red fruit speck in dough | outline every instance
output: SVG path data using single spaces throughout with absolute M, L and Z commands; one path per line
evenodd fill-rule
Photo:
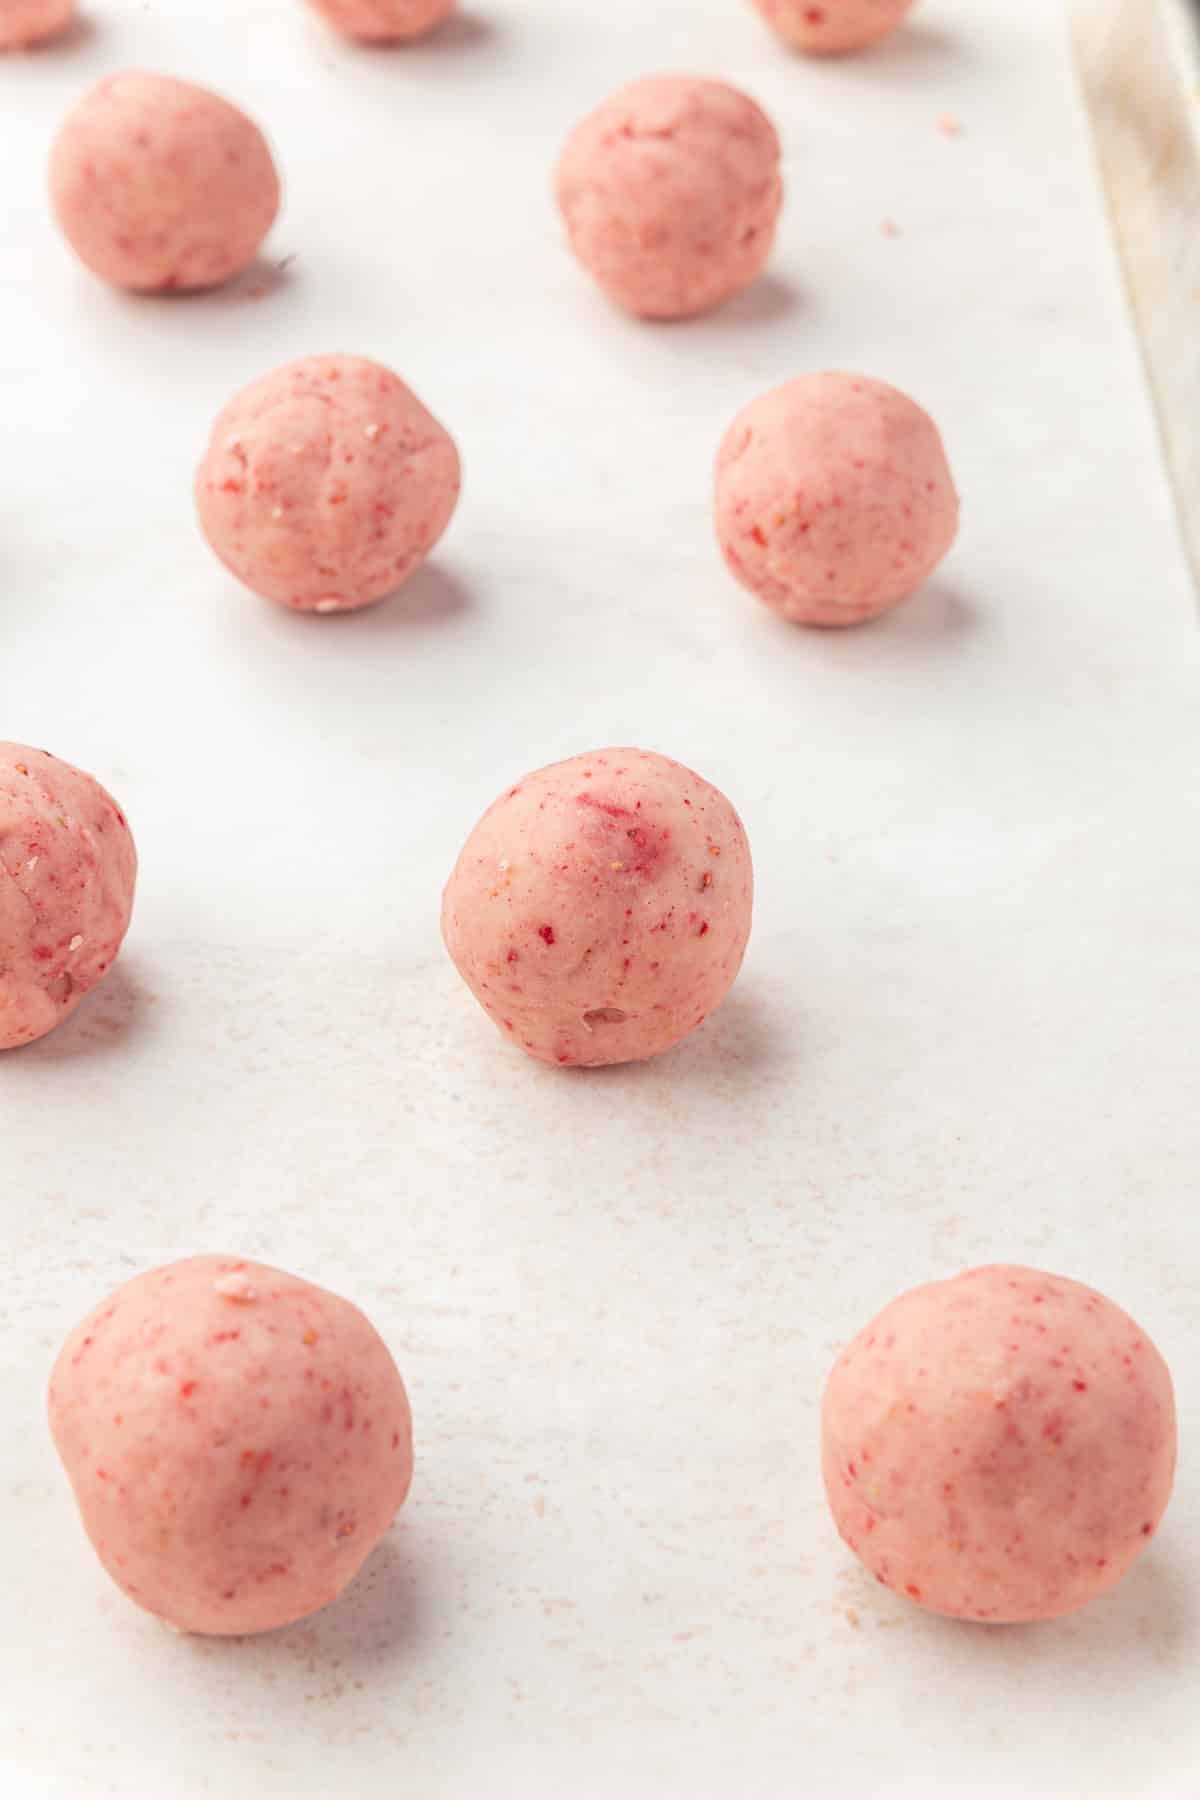
M 630 817 L 634 816 L 630 810 L 614 802 L 605 802 L 588 793 L 576 796 L 576 804 L 582 807 L 593 808 L 612 818 Z

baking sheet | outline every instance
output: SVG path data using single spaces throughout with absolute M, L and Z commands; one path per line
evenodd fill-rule
M 925 0 L 903 38 L 872 58 L 821 67 L 786 58 L 738 0 L 483 1 L 436 43 L 398 55 L 341 48 L 291 0 L 96 0 L 92 25 L 58 50 L 2 66 L 0 690 L 4 734 L 48 745 L 111 783 L 133 821 L 144 860 L 136 927 L 114 978 L 62 1032 L 0 1064 L 5 1282 L 0 1383 L 8 1449 L 0 1476 L 0 1767 L 10 1796 L 554 1795 L 974 1794 L 1193 1800 L 1200 1757 L 1200 1377 L 1196 1215 L 1200 678 L 1192 596 L 1078 99 L 1065 22 L 1054 7 Z M 60 1338 L 101 1292 L 148 1262 L 218 1248 L 269 1258 L 354 1296 L 393 1344 L 414 1396 L 420 1465 L 403 1521 L 342 1605 L 254 1643 L 175 1639 L 108 1587 L 82 1537 L 42 1424 L 42 1386 Z M 983 1632 L 920 1615 L 860 1573 L 826 1518 L 815 1449 L 819 1387 L 836 1347 L 902 1286 L 995 1258 L 1030 1260 L 1108 1289 L 1152 1331 L 1178 1375 L 1183 1453 L 1177 1498 L 1151 1551 L 1116 1595 L 1059 1625 Z M 566 1077 L 508 1051 L 458 984 L 437 939 L 438 888 L 469 825 L 510 775 L 602 742 L 644 742 L 698 766 L 743 810 L 759 868 L 757 928 L 743 977 L 722 1014 L 678 1051 L 645 1067 Z M 214 564 L 190 522 L 189 480 L 213 411 L 237 385 L 286 357 L 338 347 L 391 360 L 459 436 L 468 485 L 437 562 L 392 603 L 354 619 L 296 620 L 246 596 Z M 859 367 L 908 387 L 941 421 L 965 501 L 962 542 L 925 593 L 880 626 L 835 636 L 788 630 L 729 583 L 708 535 L 709 462 L 727 418 L 758 389 L 817 366 Z M 764 102 L 785 134 L 790 205 L 771 277 L 711 320 L 656 330 L 611 315 L 563 251 L 546 191 L 552 154 L 574 118 L 622 78 L 672 67 L 721 72 Z M 107 69 L 133 63 L 209 80 L 261 116 L 288 181 L 270 269 L 206 300 L 134 301 L 104 291 L 73 266 L 49 223 L 41 185 L 47 139 L 72 96 Z

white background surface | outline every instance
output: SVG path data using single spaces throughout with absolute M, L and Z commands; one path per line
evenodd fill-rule
M 0 1063 L 5 1287 L 0 1339 L 0 1764 L 8 1795 L 594 1797 L 976 1794 L 1193 1800 L 1200 1749 L 1200 1372 L 1196 1218 L 1200 675 L 1195 618 L 1058 17 L 1050 5 L 925 0 L 904 38 L 873 58 L 822 67 L 787 58 L 741 0 L 494 0 L 424 49 L 378 55 L 339 46 L 296 0 L 96 0 L 94 33 L 0 68 L 3 156 L 0 714 L 4 735 L 45 745 L 100 775 L 128 809 L 144 859 L 136 926 L 110 983 L 57 1035 Z M 146 1264 L 202 1249 L 259 1255 L 340 1288 L 365 1307 L 400 1358 L 417 1412 L 419 1478 L 399 1527 L 340 1606 L 256 1643 L 175 1639 L 111 1589 L 86 1546 L 42 1422 L 43 1383 L 62 1335 L 109 1287 Z M 1157 1541 L 1122 1590 L 1070 1622 L 986 1632 L 920 1615 L 861 1574 L 828 1523 L 816 1462 L 818 1393 L 834 1349 L 900 1288 L 987 1259 L 1027 1259 L 1110 1290 L 1155 1336 L 1178 1375 L 1183 1453 L 1177 1496 Z M 760 877 L 756 932 L 742 980 L 720 1017 L 678 1051 L 646 1067 L 564 1076 L 507 1049 L 448 967 L 438 936 L 439 887 L 468 828 L 504 782 L 565 753 L 625 741 L 669 751 L 723 786 L 746 817 Z M 193 529 L 189 485 L 213 413 L 233 389 L 283 359 L 336 348 L 391 361 L 458 436 L 467 468 L 463 505 L 434 565 L 388 605 L 342 620 L 285 617 L 236 587 Z M 824 365 L 863 368 L 910 388 L 941 421 L 965 501 L 962 541 L 929 589 L 889 621 L 845 636 L 789 630 L 730 583 L 709 537 L 709 462 L 731 413 L 763 386 Z M 711 320 L 655 329 L 612 315 L 565 253 L 547 193 L 551 161 L 570 123 L 621 79 L 673 68 L 725 74 L 764 102 L 785 136 L 789 205 L 771 278 Z M 104 70 L 134 63 L 212 82 L 257 115 L 275 142 L 288 194 L 269 252 L 296 259 L 271 293 L 138 302 L 95 285 L 57 241 L 42 194 L 46 145 L 66 104 Z

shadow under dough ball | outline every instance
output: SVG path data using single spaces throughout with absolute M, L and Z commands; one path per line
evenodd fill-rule
M 410 41 L 426 35 L 447 19 L 455 9 L 456 0 L 308 0 L 308 4 L 324 17 L 326 21 L 345 36 L 362 42 L 393 43 Z
M 280 186 L 270 151 L 260 130 L 232 104 L 206 89 L 165 76 L 129 70 L 106 78 L 77 104 L 61 126 L 50 155 L 50 191 L 57 220 L 76 254 L 95 275 L 118 287 L 145 293 L 204 289 L 224 282 L 252 263 L 279 210 Z
M 398 588 L 422 564 L 450 522 L 460 491 L 460 462 L 453 439 L 394 372 L 368 359 L 337 355 L 312 357 L 278 368 L 238 393 L 219 414 L 196 478 L 195 497 L 201 527 L 216 556 L 249 588 L 282 606 L 328 614 L 362 607 Z
M 391 1525 L 409 1491 L 413 1467 L 411 1414 L 404 1384 L 387 1347 L 361 1311 L 339 1296 L 278 1269 L 229 1257 L 200 1256 L 139 1274 L 96 1307 L 66 1340 L 51 1377 L 48 1405 L 52 1436 L 73 1488 L 85 1529 L 107 1573 L 134 1602 L 182 1631 L 242 1636 L 282 1626 L 324 1607 L 342 1592 Z
M 720 81 L 665 76 L 642 79 L 618 90 L 578 126 L 567 141 L 556 170 L 556 195 L 574 253 L 614 303 L 640 317 L 668 319 L 703 313 L 748 286 L 762 271 L 770 255 L 783 196 L 778 135 L 769 119 L 750 98 Z
M 138 859 L 125 816 L 110 795 L 91 776 L 43 751 L 0 741 L 0 1050 L 13 1048 L 42 1037 L 68 1018 L 111 969 L 131 921 Z
M 1171 1493 L 1176 1459 L 1176 1419 L 1171 1377 L 1162 1358 L 1136 1322 L 1103 1295 L 1072 1280 L 1022 1267 L 992 1266 L 912 1290 L 891 1303 L 846 1347 L 829 1376 L 822 1407 L 822 1456 L 826 1492 L 840 1536 L 881 1583 L 934 1612 L 985 1623 L 1047 1620 L 1075 1611 L 1118 1583 L 1155 1533 Z
M 835 55 L 863 49 L 885 38 L 899 26 L 912 8 L 915 0 L 752 0 L 757 9 L 789 44 L 810 55 Z
M 791 621 L 814 626 L 857 625 L 884 613 L 916 590 L 945 556 L 957 535 L 959 504 L 939 433 L 930 416 L 899 390 L 864 376 L 834 372 L 801 377 L 756 398 L 737 415 L 723 439 L 716 460 L 714 507 L 716 535 L 728 566 L 743 586 Z
M 666 757 L 640 749 L 606 749 L 578 756 L 536 771 L 505 791 L 472 830 L 446 887 L 442 913 L 443 938 L 455 966 L 493 1022 L 531 1057 L 562 1066 L 595 1066 L 648 1058 L 664 1051 L 702 1024 L 724 999 L 740 968 L 751 928 L 753 881 L 750 851 L 742 823 L 728 800 L 701 776 Z
M 76 11 L 75 0 L 0 0 L 0 51 L 19 50 L 48 41 L 62 34 L 73 21 Z

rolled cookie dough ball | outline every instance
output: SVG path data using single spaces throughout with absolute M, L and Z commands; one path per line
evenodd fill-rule
M 841 626 L 872 619 L 913 593 L 941 561 L 957 535 L 959 504 L 939 433 L 931 418 L 906 395 L 884 383 L 853 374 L 825 373 L 801 377 L 756 398 L 737 415 L 720 446 L 716 465 L 714 524 L 729 569 L 745 587 L 787 618 L 808 625 Z
M 260 131 L 245 115 L 215 93 L 166 76 L 131 71 L 107 77 L 78 103 L 62 125 L 51 152 L 50 193 L 60 226 L 77 255 L 94 274 L 117 286 L 141 292 L 204 289 L 222 282 L 252 262 L 278 211 L 280 188 L 270 151 Z
M 756 7 L 786 41 L 808 54 L 835 54 L 853 51 L 869 46 L 891 33 L 912 9 L 913 0 L 812 0 L 753 0 Z
M 559 1065 L 601 1065 L 651 1057 L 681 1040 L 719 1006 L 739 971 L 750 932 L 753 882 L 750 852 L 742 822 L 726 798 L 696 773 L 660 755 L 637 749 L 608 749 L 572 758 L 525 777 L 494 802 L 468 838 L 445 890 L 441 927 L 451 959 L 494 1023 L 532 1056 Z
M 368 42 L 395 42 L 411 40 L 427 34 L 454 12 L 456 0 L 308 0 L 331 25 L 348 37 Z
M 103 979 L 116 957 L 130 922 L 137 869 L 136 852 L 125 817 L 109 794 L 91 776 L 45 752 L 9 742 L 0 742 L 0 1049 L 16 1047 L 43 1036 L 71 1015 L 85 995 Z
M 342 1592 L 392 1523 L 409 1490 L 413 1464 L 410 1409 L 402 1379 L 383 1341 L 357 1307 L 320 1287 L 262 1264 L 204 1255 L 160 1267 L 136 1277 L 99 1305 L 68 1338 L 52 1373 L 48 1404 L 52 1435 L 75 1493 L 85 1529 L 108 1574 L 135 1602 L 180 1630 L 213 1635 L 242 1635 L 282 1626 L 324 1607 Z
M 218 416 L 196 480 L 196 501 L 202 530 L 219 558 L 247 587 L 285 607 L 324 613 L 361 607 L 396 589 L 422 564 L 453 516 L 460 488 L 460 463 L 453 439 L 391 370 L 364 358 L 335 355 L 307 358 L 275 370 L 236 395 Z
M 1170 1495 L 1177 1453 L 1172 1379 L 1159 1353 L 1135 1322 L 1104 1296 L 1076 1282 L 1022 1267 L 993 1266 L 907 1292 L 885 1309 L 838 1358 L 825 1391 L 822 1420 L 823 1471 L 838 1532 L 878 1580 L 933 1612 L 996 1623 L 1051 1619 L 1083 1606 L 1121 1580 L 1155 1532 Z
M 75 17 L 75 0 L 0 0 L 0 51 L 22 49 L 48 40 L 62 33 Z
M 622 87 L 579 125 L 568 140 L 557 167 L 556 194 L 574 252 L 614 303 L 644 317 L 675 318 L 700 313 L 748 286 L 763 269 L 771 249 L 783 193 L 779 169 L 780 145 L 773 124 L 751 99 L 723 82 L 685 77 L 650 77 Z

